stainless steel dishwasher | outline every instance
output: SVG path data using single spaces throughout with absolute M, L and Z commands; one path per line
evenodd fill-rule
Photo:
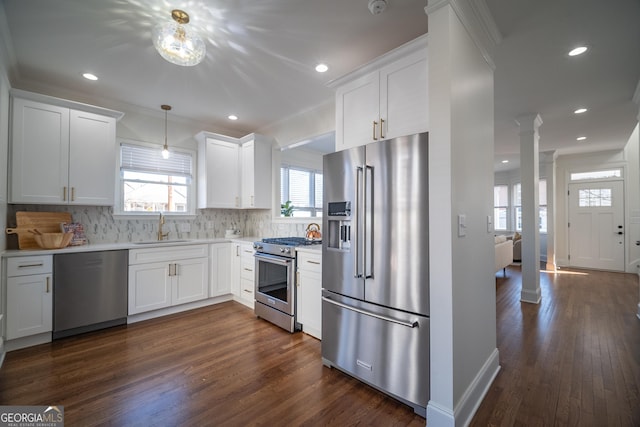
M 116 250 L 112 251 L 84 252 L 54 255 L 54 304 L 53 339 L 55 339 L 118 325 L 126 324 L 128 289 L 128 250 Z

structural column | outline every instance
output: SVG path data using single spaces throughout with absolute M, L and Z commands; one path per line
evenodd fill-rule
M 637 119 L 640 124 L 640 81 L 639 81 L 636 87 L 636 89 L 633 96 L 633 101 L 639 108 L 637 118 Z M 640 300 L 639 300 L 637 308 L 637 316 L 640 320 Z M 639 139 L 638 144 L 640 144 L 640 134 L 638 138 Z M 640 270 L 639 268 L 638 272 L 639 278 L 640 276 Z M 639 287 L 639 292 L 640 290 L 640 285 Z
M 540 245 L 539 222 L 539 138 L 538 129 L 542 123 L 541 117 L 537 114 L 527 114 L 519 116 L 516 120 L 520 128 L 521 197 L 522 221 L 522 241 L 521 245 L 522 257 L 522 278 L 521 301 L 538 304 L 541 300 L 540 279 Z

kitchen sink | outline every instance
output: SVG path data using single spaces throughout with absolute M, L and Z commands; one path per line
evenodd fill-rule
M 145 241 L 133 242 L 133 244 L 138 245 L 145 245 L 160 244 L 177 243 L 184 242 L 188 242 L 191 240 L 183 239 L 174 239 L 172 240 L 153 240 Z

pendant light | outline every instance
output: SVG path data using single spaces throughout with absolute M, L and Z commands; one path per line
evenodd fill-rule
M 164 143 L 162 151 L 162 156 L 164 159 L 168 159 L 170 154 L 169 152 L 167 140 L 167 113 L 172 107 L 168 105 L 164 104 L 160 106 L 165 112 L 165 136 Z
M 194 32 L 186 29 L 185 24 L 189 24 L 189 15 L 185 12 L 176 8 L 171 14 L 173 21 L 158 25 L 153 29 L 152 36 L 154 46 L 160 55 L 166 60 L 174 64 L 182 66 L 194 66 L 201 62 L 206 53 L 206 47 L 204 41 Z

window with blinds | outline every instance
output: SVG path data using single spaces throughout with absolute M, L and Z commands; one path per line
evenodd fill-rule
M 297 167 L 283 165 L 281 168 L 281 205 L 289 201 L 293 206 L 292 217 L 322 217 L 323 174 L 318 171 Z
M 161 146 L 151 146 L 122 143 L 120 147 L 120 183 L 121 205 L 123 213 L 148 212 L 153 213 L 162 212 L 190 214 L 194 213 L 192 197 L 193 167 L 193 153 L 183 150 L 172 150 L 169 159 L 164 159 L 161 154 Z

